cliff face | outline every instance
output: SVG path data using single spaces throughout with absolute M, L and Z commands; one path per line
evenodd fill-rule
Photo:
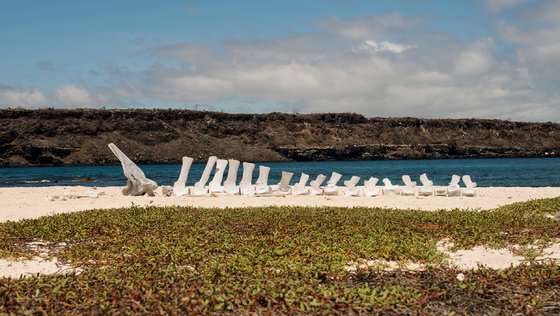
M 495 120 L 461 119 L 369 118 L 355 114 L 232 114 L 179 110 L 94 110 L 90 109 L 70 110 L 9 110 L 0 110 L 0 166 L 108 164 L 117 162 L 106 144 L 113 142 L 135 161 L 142 163 L 180 163 L 181 156 L 190 156 L 201 162 L 211 155 L 226 158 L 234 158 L 244 161 L 268 161 L 299 160 L 304 161 L 327 160 L 445 158 L 466 157 L 525 157 L 554 156 L 560 153 L 560 125 L 553 123 L 526 123 Z

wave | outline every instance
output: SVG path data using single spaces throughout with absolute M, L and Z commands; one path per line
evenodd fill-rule
M 69 181 L 71 182 L 97 182 L 97 179 L 96 179 L 89 177 L 85 177 L 87 178 L 83 178 L 73 179 Z
M 48 183 L 52 181 L 44 179 L 42 180 L 29 180 L 17 181 L 14 183 L 24 183 L 28 184 L 37 183 Z

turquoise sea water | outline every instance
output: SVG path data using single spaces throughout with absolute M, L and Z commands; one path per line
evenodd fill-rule
M 295 172 L 291 184 L 298 182 L 301 172 L 309 174 L 313 180 L 321 172 L 329 177 L 331 172 L 336 171 L 343 175 L 341 182 L 355 175 L 361 177 L 360 185 L 371 176 L 381 179 L 387 177 L 395 184 L 402 184 L 401 175 L 407 174 L 417 181 L 420 174 L 427 173 L 435 185 L 446 185 L 450 180 L 452 174 L 464 175 L 468 174 L 481 186 L 526 186 L 531 187 L 560 186 L 560 158 L 502 158 L 498 159 L 461 159 L 425 160 L 356 161 L 314 162 L 282 162 L 256 163 L 271 167 L 268 184 L 278 184 L 282 171 Z M 17 168 L 0 168 L 0 187 L 31 186 L 59 186 L 74 185 L 97 186 L 124 186 L 126 181 L 120 165 L 108 166 L 33 167 Z M 147 177 L 153 179 L 160 185 L 171 185 L 176 181 L 180 171 L 180 165 L 140 165 Z M 197 182 L 206 164 L 192 164 L 187 183 L 191 185 Z M 255 181 L 258 175 L 258 167 L 256 167 L 253 175 Z M 242 168 L 240 166 L 238 181 L 241 177 Z

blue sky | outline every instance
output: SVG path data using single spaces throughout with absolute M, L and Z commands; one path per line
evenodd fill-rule
M 559 85 L 556 79 L 560 62 L 560 1 L 514 0 L 431 1 L 425 0 L 364 1 L 356 0 L 290 1 L 54 1 L 2 0 L 0 4 L 0 107 L 110 107 L 163 107 L 194 108 L 235 112 L 355 112 L 370 116 L 474 117 L 540 121 L 560 121 Z

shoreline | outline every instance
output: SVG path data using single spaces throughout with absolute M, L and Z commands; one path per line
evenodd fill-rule
M 157 195 L 153 197 L 145 196 L 124 196 L 121 192 L 122 187 L 100 187 L 96 188 L 84 186 L 51 186 L 47 187 L 18 187 L 0 188 L 0 222 L 21 220 L 56 214 L 96 209 L 118 208 L 134 206 L 187 206 L 207 208 L 221 208 L 287 206 L 332 207 L 356 207 L 418 209 L 430 211 L 444 209 L 483 210 L 493 209 L 504 205 L 536 199 L 560 197 L 560 187 L 482 187 L 476 189 L 476 197 L 456 197 L 434 196 L 421 197 L 413 196 L 383 195 L 374 197 L 318 196 L 308 196 L 304 195 L 275 197 L 271 196 L 210 196 L 200 197 L 178 196 L 165 197 L 161 193 L 161 188 L 156 189 Z M 86 196 L 93 191 L 96 198 Z

